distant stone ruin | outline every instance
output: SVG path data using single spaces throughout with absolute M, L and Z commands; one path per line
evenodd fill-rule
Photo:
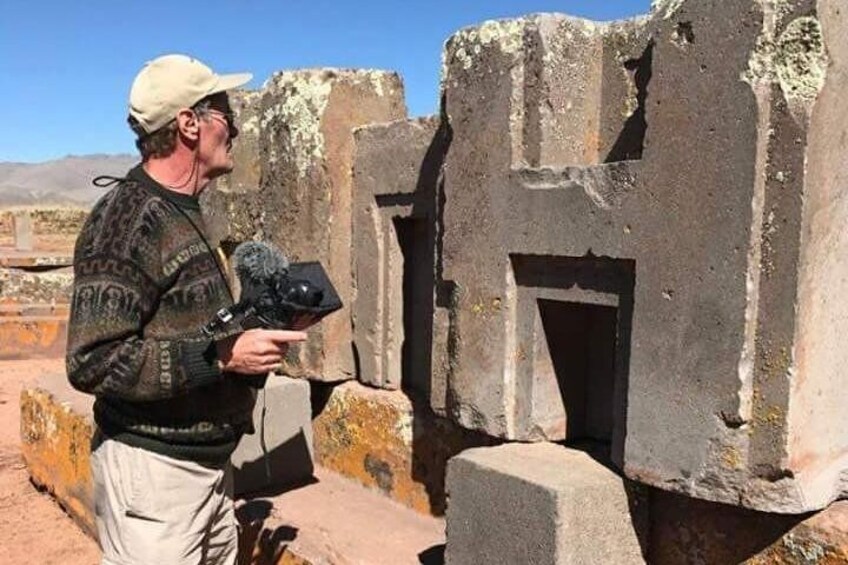
M 71 267 L 74 241 L 88 213 L 85 208 L 32 206 L 0 207 L 0 360 L 12 359 L 45 358 L 63 356 L 66 344 L 67 320 L 73 277 Z

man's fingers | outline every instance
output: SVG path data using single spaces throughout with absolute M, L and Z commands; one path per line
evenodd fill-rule
M 285 352 L 285 345 L 283 350 L 275 350 L 275 351 L 261 356 L 257 358 L 257 363 L 264 365 L 271 364 L 279 364 L 283 359 Z
M 308 338 L 305 332 L 285 330 L 267 330 L 267 335 L 270 340 L 275 343 L 282 344 L 292 342 L 304 341 Z

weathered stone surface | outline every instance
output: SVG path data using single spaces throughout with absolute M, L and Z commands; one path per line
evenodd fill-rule
M 19 212 L 14 214 L 13 219 L 14 228 L 15 248 L 19 250 L 31 251 L 34 247 L 32 223 L 30 214 L 26 212 Z
M 631 477 L 665 489 L 767 511 L 793 513 L 823 508 L 844 492 L 848 453 L 846 391 L 839 378 L 848 350 L 839 345 L 848 317 L 836 301 L 846 282 L 845 173 L 837 164 L 848 143 L 845 96 L 848 16 L 833 2 L 731 0 L 720 5 L 685 0 L 657 3 L 651 17 L 605 26 L 557 15 L 539 15 L 461 30 L 446 43 L 442 100 L 453 138 L 445 162 L 438 287 L 452 289 L 438 304 L 436 320 L 448 320 L 446 374 L 434 371 L 432 403 L 464 426 L 514 440 L 593 439 L 611 442 L 613 459 Z
M 67 313 L 63 315 L 0 316 L 0 360 L 39 358 L 62 358 L 65 354 L 67 339 Z
M 339 381 L 354 378 L 355 370 L 351 342 L 350 306 L 352 301 L 351 240 L 353 128 L 371 123 L 391 121 L 405 117 L 402 84 L 397 74 L 379 71 L 320 69 L 275 73 L 260 90 L 241 95 L 236 104 L 237 121 L 241 134 L 233 146 L 237 159 L 235 176 L 223 182 L 204 199 L 209 224 L 216 237 L 228 247 L 245 239 L 255 238 L 269 240 L 280 246 L 293 261 L 308 260 L 321 261 L 346 307 L 312 329 L 306 346 L 292 348 L 285 373 L 314 380 Z
M 467 450 L 449 461 L 447 481 L 448 495 L 446 564 L 453 565 L 488 563 L 495 564 L 531 563 L 538 565 L 644 563 L 642 544 L 637 531 L 645 531 L 648 509 L 647 500 L 628 490 L 623 479 L 585 452 L 572 450 L 553 444 L 509 444 L 498 447 Z
M 650 509 L 651 523 L 648 562 L 659 565 L 672 565 L 682 563 L 746 563 L 751 565 L 816 563 L 821 564 L 848 563 L 848 502 L 837 502 L 815 515 L 787 515 L 762 513 L 732 506 L 699 500 L 652 489 Z
M 24 268 L 29 269 L 35 268 L 39 269 L 54 268 L 58 269 L 72 265 L 73 256 L 72 253 L 44 251 L 17 251 L 19 250 L 6 251 L 0 250 L 0 269 Z
M 42 272 L 32 272 L 19 269 L 0 269 L 0 304 L 32 304 L 65 305 L 69 303 L 72 291 L 73 281 L 73 273 L 70 267 Z
M 242 527 L 240 533 L 241 557 L 250 557 L 250 548 L 254 549 L 251 564 L 262 565 L 311 564 L 315 565 L 344 564 L 390 565 L 439 563 L 435 555 L 444 542 L 444 520 L 419 514 L 359 485 L 352 481 L 319 467 L 316 471 L 316 482 L 302 488 L 295 489 L 276 495 L 247 501 L 237 511 Z
M 747 562 L 751 565 L 810 563 L 821 565 L 848 564 L 848 501 L 838 501 L 825 510 L 802 522 L 770 547 Z
M 601 104 L 604 27 L 581 20 L 553 15 L 484 24 L 458 33 L 447 42 L 443 80 L 444 110 L 451 125 L 452 141 L 445 165 L 444 207 L 440 270 L 445 287 L 454 291 L 439 302 L 450 322 L 447 337 L 451 351 L 444 383 L 433 383 L 433 407 L 444 409 L 464 425 L 511 439 L 567 439 L 586 426 L 572 409 L 570 436 L 566 432 L 564 403 L 555 365 L 565 360 L 551 357 L 550 349 L 566 349 L 544 339 L 551 329 L 599 317 L 597 341 L 611 332 L 609 315 L 628 308 L 632 289 L 632 261 L 596 261 L 582 249 L 572 262 L 563 246 L 580 235 L 581 228 L 557 217 L 565 210 L 588 221 L 589 207 L 612 207 L 632 189 L 636 166 L 628 161 L 591 169 L 581 167 L 599 163 L 602 141 L 599 120 L 605 108 L 620 119 L 627 100 L 616 107 Z M 609 413 L 623 404 L 624 390 L 607 381 L 598 393 L 600 406 L 582 413 Z M 598 269 L 603 273 L 589 293 L 570 288 L 581 271 L 590 275 Z M 557 309 L 556 304 L 566 299 L 596 305 L 582 313 Z M 624 435 L 608 421 L 600 439 L 622 441 Z M 570 393 L 571 405 L 579 404 L 589 391 Z M 621 349 L 596 352 L 601 357 L 625 354 Z M 547 300 L 551 307 L 540 313 L 537 301 Z M 582 199 L 581 206 L 568 206 L 567 199 Z M 613 382 L 613 374 L 600 379 Z
M 94 514 L 93 486 L 89 461 L 91 440 L 94 426 L 91 415 L 92 397 L 73 391 L 63 373 L 41 377 L 34 387 L 22 391 L 21 397 L 21 450 L 33 482 L 53 495 L 71 516 L 89 535 L 96 537 Z
M 439 119 L 432 117 L 362 127 L 354 132 L 355 150 L 353 173 L 354 210 L 353 217 L 354 269 L 353 337 L 357 355 L 360 380 L 371 385 L 389 389 L 403 388 L 429 394 L 435 251 L 437 182 L 446 146 L 444 132 L 439 131 Z
M 270 376 L 265 387 L 257 391 L 257 400 L 253 417 L 255 433 L 243 437 L 231 458 L 234 469 L 234 486 L 237 494 L 254 492 L 304 482 L 312 478 L 313 471 L 310 390 L 308 382 L 280 376 Z
M 397 563 L 417 562 L 416 557 L 444 541 L 444 524 L 442 520 L 415 513 L 328 471 L 317 468 L 315 482 L 304 487 L 255 498 L 238 500 L 237 515 L 240 522 L 239 562 L 272 565 L 287 565 L 337 563 L 367 563 L 393 565 Z M 92 537 L 96 537 L 94 523 L 93 486 L 89 462 L 91 437 L 94 429 L 91 417 L 92 398 L 72 390 L 64 375 L 56 374 L 41 379 L 21 395 L 21 435 L 23 455 L 34 483 L 51 494 Z M 295 391 L 291 386 L 275 387 L 279 391 Z M 303 387 L 296 387 L 295 396 L 302 396 Z M 384 537 L 387 530 L 392 530 L 391 540 Z
M 445 507 L 444 484 L 446 461 L 468 447 L 494 444 L 494 439 L 467 431 L 447 420 L 434 416 L 424 403 L 414 403 L 402 392 L 375 390 L 352 382 L 316 391 L 313 397 L 313 411 L 319 413 L 313 420 L 315 459 L 317 464 L 348 477 L 422 513 L 442 515 Z

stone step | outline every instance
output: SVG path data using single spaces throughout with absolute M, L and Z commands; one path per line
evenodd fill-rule
M 60 358 L 64 357 L 67 343 L 67 314 L 62 315 L 0 315 L 0 360 L 31 359 Z
M 276 564 L 292 563 L 286 560 L 295 557 L 313 565 L 328 564 L 396 565 L 428 563 L 441 563 L 445 539 L 444 520 L 420 514 L 331 471 L 318 467 L 315 472 L 316 482 L 272 497 L 252 499 L 243 503 L 238 511 L 243 527 L 242 547 L 254 547 L 253 562 Z
M 447 515 L 447 524 L 450 535 L 447 545 L 447 562 L 453 565 L 528 563 L 536 565 L 597 564 L 644 564 L 647 553 L 648 498 L 609 468 L 602 453 L 589 453 L 550 443 L 513 444 L 494 447 L 469 449 L 450 460 L 447 472 L 447 486 L 450 499 Z

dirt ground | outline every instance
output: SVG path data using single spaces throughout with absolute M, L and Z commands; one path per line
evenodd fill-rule
M 62 361 L 37 360 L 33 361 L 0 361 L 0 561 L 5 564 L 32 564 L 93 565 L 99 563 L 100 553 L 96 543 L 85 535 L 62 510 L 51 497 L 38 491 L 30 482 L 19 448 L 19 403 L 20 393 L 25 383 L 41 372 L 62 370 Z

